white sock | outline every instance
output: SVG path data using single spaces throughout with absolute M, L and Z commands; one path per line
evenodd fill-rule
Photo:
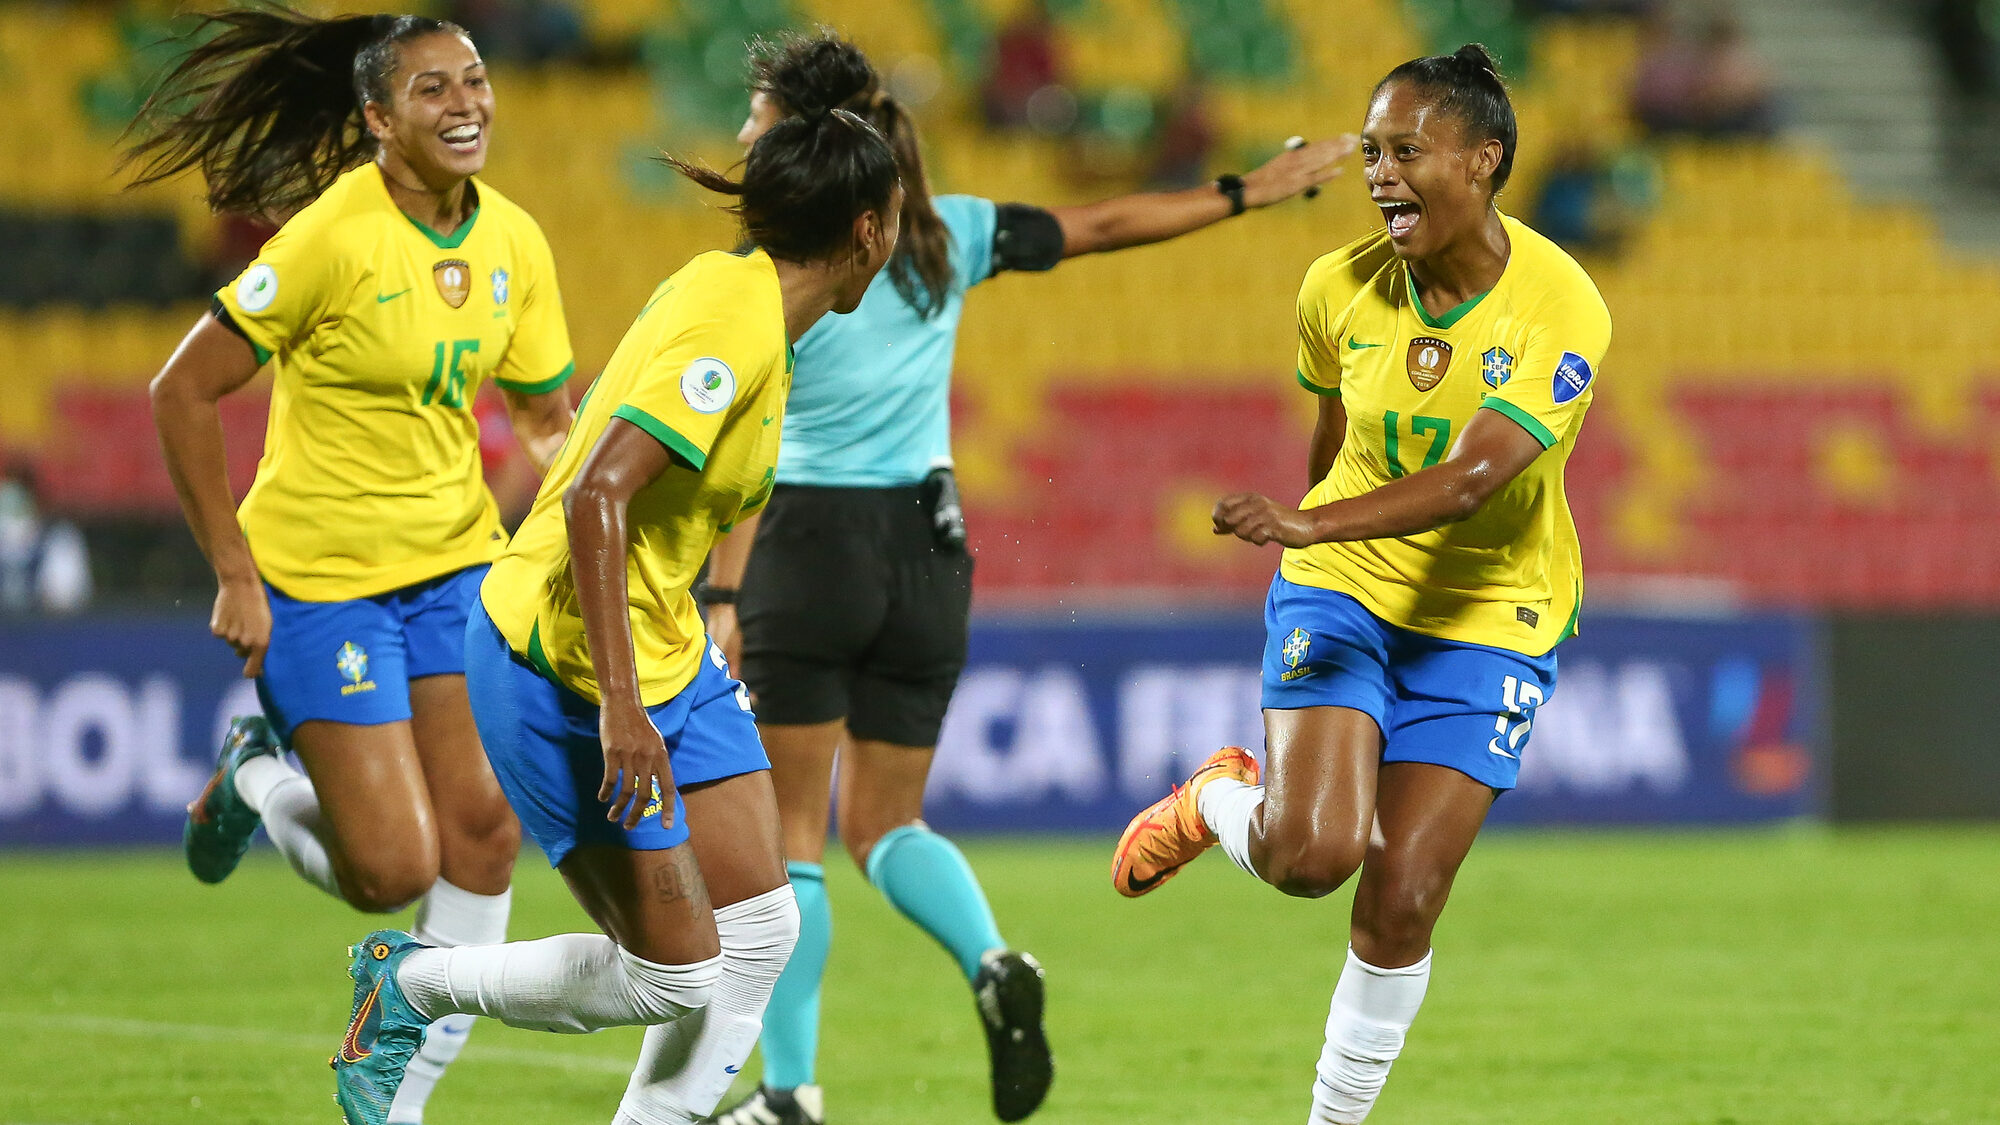
M 1262 785 L 1252 786 L 1232 778 L 1216 778 L 1206 783 L 1197 794 L 1197 810 L 1212 832 L 1216 834 L 1219 845 L 1234 863 L 1244 871 L 1256 876 L 1249 854 L 1251 818 L 1264 801 L 1265 789 Z
M 336 897 L 342 897 L 323 835 L 325 830 L 317 797 L 308 778 L 274 755 L 261 755 L 244 762 L 235 773 L 236 790 L 245 803 L 260 813 L 266 834 L 297 874 L 313 885 Z
M 1429 952 L 1415 965 L 1387 970 L 1363 962 L 1350 949 L 1330 1006 L 1325 1043 L 1318 1065 L 1309 1125 L 1356 1125 L 1366 1118 L 1381 1091 L 1427 990 L 1432 958 Z
M 714 913 L 725 966 L 705 1009 L 684 1021 L 648 1029 L 641 1055 L 613 1125 L 679 1125 L 704 1119 L 713 1112 L 756 1044 L 765 1008 L 799 935 L 800 917 L 792 887 L 787 884 L 769 892 L 719 909 Z
M 440 878 L 419 904 L 412 935 L 427 945 L 443 947 L 504 943 L 512 892 L 489 896 L 471 893 Z M 432 1022 L 417 1053 L 410 1060 L 387 1116 L 390 1125 L 421 1125 L 425 1105 L 446 1067 L 460 1055 L 474 1020 L 472 1015 L 454 1014 Z
M 703 1006 L 723 966 L 721 955 L 688 965 L 660 965 L 632 955 L 603 934 L 571 934 L 524 942 L 419 950 L 404 958 L 396 977 L 410 1003 L 434 1021 L 450 1014 L 486 1014 L 512 1026 L 563 1033 L 586 1033 L 609 1027 L 670 1023 Z

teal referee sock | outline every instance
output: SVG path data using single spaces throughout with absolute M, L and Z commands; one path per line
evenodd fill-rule
M 866 862 L 866 875 L 896 910 L 926 932 L 956 958 L 968 982 L 977 977 L 984 952 L 1005 947 L 990 907 L 975 875 L 958 847 L 922 825 L 907 825 L 887 833 L 873 847 Z
M 800 933 L 790 959 L 777 981 L 766 1010 L 760 1041 L 763 1058 L 763 1084 L 786 1091 L 814 1083 L 822 981 L 830 946 L 832 923 L 822 864 L 789 861 L 786 869 L 800 913 Z

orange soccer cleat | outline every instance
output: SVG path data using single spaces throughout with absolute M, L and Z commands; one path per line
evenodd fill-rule
M 1123 833 L 1114 853 L 1112 879 L 1115 888 L 1125 897 L 1137 897 L 1156 889 L 1217 840 L 1199 815 L 1197 802 L 1200 789 L 1209 782 L 1226 776 L 1254 786 L 1260 779 L 1259 765 L 1246 749 L 1226 746 L 1212 754 L 1184 783 L 1134 818 Z

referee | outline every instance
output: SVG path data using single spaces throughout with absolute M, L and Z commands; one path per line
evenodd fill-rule
M 966 656 L 973 567 L 952 474 L 948 409 L 952 359 L 965 291 L 1004 270 L 1046 271 L 1065 258 L 1163 241 L 1298 194 L 1335 176 L 1352 139 L 1320 142 L 1285 152 L 1254 171 L 1186 191 L 1128 196 L 1086 206 L 1048 209 L 928 191 L 913 122 L 857 47 L 829 33 L 759 45 L 754 52 L 751 113 L 738 140 L 748 145 L 782 117 L 840 106 L 867 118 L 891 141 L 906 193 L 899 246 L 854 313 L 825 319 L 799 340 L 773 495 L 760 518 L 745 521 L 714 549 L 708 585 L 696 590 L 708 611 L 708 629 L 752 692 L 778 798 L 788 872 L 801 909 L 802 934 L 766 1013 L 762 1038 L 764 1073 L 759 1089 L 716 1120 L 726 1125 L 819 1125 L 825 1112 L 815 1073 L 820 985 L 832 933 L 822 864 L 836 750 L 840 769 L 838 830 L 849 855 L 892 906 L 947 949 L 972 987 L 989 1043 L 994 1111 L 1003 1122 L 1024 1119 L 1042 1103 L 1053 1074 L 1042 1026 L 1043 974 L 1032 956 L 1007 949 L 978 880 L 958 848 L 921 821 L 923 795 L 941 725 Z

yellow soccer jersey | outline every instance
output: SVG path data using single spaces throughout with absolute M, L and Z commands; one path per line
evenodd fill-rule
M 515 392 L 540 393 L 560 388 L 572 371 L 572 356 L 551 254 L 539 227 L 525 212 L 476 179 L 477 209 L 450 237 L 440 237 L 404 214 L 391 199 L 373 163 L 351 170 L 274 235 L 238 280 L 218 293 L 216 301 L 275 373 L 264 455 L 238 516 L 263 577 L 286 594 L 312 602 L 374 596 L 498 557 L 506 537 L 482 474 L 473 397 L 488 376 Z
M 628 610 L 642 698 L 647 707 L 668 701 L 693 681 L 705 651 L 705 627 L 689 591 L 717 536 L 769 500 L 786 401 L 791 385 L 791 355 L 775 266 L 762 250 L 743 255 L 717 251 L 699 255 L 657 289 L 585 398 L 569 437 L 521 528 L 482 586 L 483 603 L 510 646 L 550 677 L 596 703 L 601 701 L 577 598 L 562 497 L 614 417 L 639 426 L 674 454 L 676 463 L 635 495 L 628 508 Z
M 1567 254 L 1527 226 L 1503 215 L 1512 255 L 1495 288 L 1435 319 L 1415 299 L 1408 269 L 1394 254 L 1385 231 L 1372 234 L 1314 263 L 1299 295 L 1299 381 L 1313 392 L 1340 395 L 1348 422 L 1335 464 L 1302 502 L 1308 508 L 1352 497 L 1443 460 L 1476 410 L 1495 409 L 1523 427 L 1548 450 L 1466 521 L 1408 537 L 1322 544 L 1284 553 L 1280 572 L 1290 581 L 1349 594 L 1387 623 L 1431 636 L 1541 655 L 1574 631 L 1582 590 L 1580 550 L 1564 492 L 1564 466 L 1573 447 L 1610 339 L 1610 315 L 1591 280 Z

